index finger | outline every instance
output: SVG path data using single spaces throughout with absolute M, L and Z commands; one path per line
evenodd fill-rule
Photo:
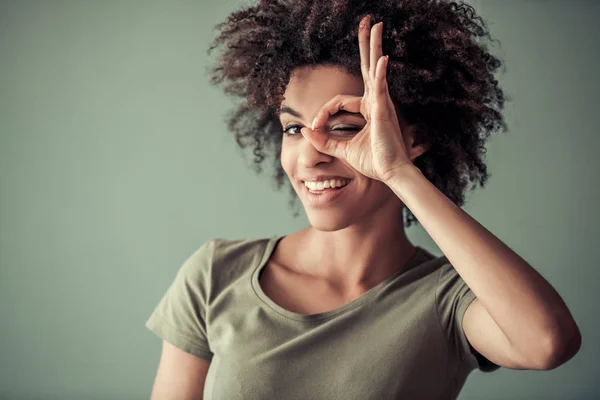
M 341 111 L 346 111 L 352 113 L 360 114 L 361 96 L 349 95 L 336 95 L 322 106 L 317 113 L 313 121 L 311 128 L 312 130 L 316 130 L 324 122 L 331 116 L 336 114 Z

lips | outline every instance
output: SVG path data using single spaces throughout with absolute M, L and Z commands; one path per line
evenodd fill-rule
M 304 192 L 304 196 L 307 200 L 307 204 L 316 207 L 326 207 L 334 204 L 339 200 L 344 199 L 344 193 L 347 193 L 348 189 L 347 188 L 352 185 L 353 179 L 348 184 L 340 188 L 334 189 L 328 188 L 321 191 L 313 192 L 302 182 L 301 186 L 302 186 Z
M 329 180 L 314 182 L 316 181 L 309 182 L 309 181 L 301 183 L 305 186 L 310 190 L 315 193 L 321 193 L 325 189 L 338 189 L 348 184 L 352 180 L 348 179 L 343 179 L 335 180 L 331 179 L 333 180 Z

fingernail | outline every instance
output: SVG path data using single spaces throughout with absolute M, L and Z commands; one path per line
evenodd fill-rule
M 312 130 L 314 130 L 315 124 L 315 120 L 313 120 L 311 127 Z

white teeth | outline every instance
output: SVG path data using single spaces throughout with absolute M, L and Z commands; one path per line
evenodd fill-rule
M 311 181 L 313 182 L 304 182 L 305 186 L 311 190 L 322 190 L 325 188 L 342 187 L 346 185 L 350 182 L 350 179 L 346 179 L 338 180 L 333 179 L 331 180 L 321 181 L 317 182 Z

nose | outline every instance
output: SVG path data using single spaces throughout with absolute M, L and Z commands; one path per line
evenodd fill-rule
M 310 141 L 303 137 L 300 140 L 300 144 L 298 147 L 298 161 L 303 167 L 308 168 L 312 167 L 322 162 L 331 162 L 334 158 L 334 157 L 324 153 L 318 151 Z

